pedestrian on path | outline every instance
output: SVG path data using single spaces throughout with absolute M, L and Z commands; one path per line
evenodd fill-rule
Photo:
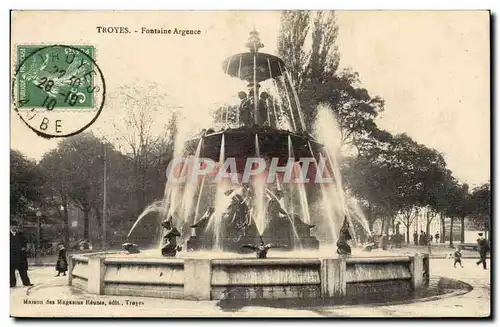
M 440 236 L 439 232 L 436 232 L 435 237 L 436 244 L 437 243 L 439 243 Z
M 419 245 L 422 246 L 426 245 L 426 236 L 423 230 L 420 231 L 419 240 Z
M 68 266 L 66 254 L 66 250 L 63 243 L 62 245 L 62 243 L 58 245 L 59 250 L 58 253 L 58 259 L 56 265 L 56 269 L 57 273 L 56 277 L 60 276 L 61 273 L 63 273 L 63 276 L 66 276 L 66 271 L 68 270 Z
M 18 270 L 21 279 L 24 286 L 33 286 L 29 278 L 28 273 L 27 248 L 27 241 L 20 229 L 19 223 L 15 220 L 12 220 L 10 224 L 10 287 L 16 287 L 16 278 L 15 271 Z
M 476 264 L 478 265 L 482 263 L 483 267 L 483 269 L 487 269 L 486 260 L 487 253 L 489 252 L 489 247 L 488 243 L 484 237 L 483 238 L 483 233 L 478 233 L 479 239 L 478 237 L 477 242 L 479 246 L 479 251 L 480 259 Z
M 462 255 L 461 252 L 461 247 L 458 247 L 456 251 L 454 253 L 454 268 L 456 268 L 456 264 L 458 263 L 463 269 L 463 266 L 461 260 Z

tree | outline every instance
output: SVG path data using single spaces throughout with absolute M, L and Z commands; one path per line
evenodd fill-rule
M 123 156 L 108 143 L 104 143 L 91 133 L 85 133 L 65 139 L 59 143 L 57 148 L 45 154 L 40 163 L 43 170 L 49 176 L 46 186 L 47 194 L 52 199 L 51 203 L 58 211 L 61 204 L 64 209 L 61 213 L 64 223 L 64 234 L 67 241 L 69 219 L 67 209 L 69 204 L 73 204 L 83 212 L 84 218 L 84 238 L 89 240 L 90 218 L 92 210 L 97 220 L 98 226 L 101 226 L 103 185 L 103 171 L 105 162 L 104 151 L 106 147 L 106 162 L 110 167 L 109 174 L 126 171 L 126 163 L 118 161 Z M 128 181 L 124 175 L 112 179 L 113 183 L 109 184 L 108 192 L 112 201 L 115 196 L 125 193 L 127 189 L 119 184 Z
M 158 167 L 162 166 L 165 156 L 172 156 L 174 143 L 177 131 L 177 115 L 174 111 L 175 106 L 168 105 L 168 95 L 162 92 L 155 83 L 144 87 L 140 87 L 133 85 L 125 85 L 120 88 L 120 96 L 116 98 L 117 105 L 125 110 L 125 117 L 120 121 L 114 121 L 114 125 L 119 139 L 124 145 L 124 150 L 130 158 L 133 165 L 133 175 L 136 179 L 136 197 L 137 207 L 135 211 L 138 216 L 147 204 L 162 194 L 164 186 L 161 182 L 161 178 L 165 175 L 164 169 L 158 177 Z M 167 121 L 163 118 L 167 116 Z
M 398 220 L 405 226 L 406 230 L 406 239 L 408 244 L 410 244 L 411 243 L 410 238 L 410 228 L 415 220 L 419 213 L 419 208 L 413 205 L 414 206 L 409 206 L 405 208 L 400 209 L 401 216 Z
M 383 143 L 375 140 L 367 140 L 366 145 L 357 157 L 351 158 L 346 161 L 347 165 L 345 172 L 346 183 L 354 195 L 369 202 L 370 206 L 376 206 L 384 212 L 384 217 L 393 217 L 398 213 L 398 219 L 407 229 L 407 239 L 409 240 L 409 228 L 414 221 L 421 207 L 425 207 L 427 212 L 426 219 L 426 229 L 429 234 L 430 225 L 433 219 L 446 208 L 446 195 L 450 187 L 451 173 L 446 167 L 446 163 L 442 155 L 438 152 L 414 141 L 408 136 L 404 134 L 387 137 Z M 386 230 L 389 224 L 385 223 Z
M 63 243 L 67 246 L 69 246 L 69 218 L 68 207 L 70 202 L 69 193 L 70 184 L 68 179 L 70 175 L 70 171 L 71 167 L 60 160 L 60 155 L 56 150 L 52 150 L 44 155 L 39 164 L 40 169 L 47 178 L 43 186 L 44 186 L 45 205 L 49 208 L 55 210 L 63 223 Z
M 341 145 L 351 145 L 356 146 L 360 139 L 379 135 L 379 131 L 374 121 L 379 112 L 383 111 L 384 103 L 380 97 L 371 97 L 366 89 L 359 87 L 360 81 L 357 73 L 349 69 L 339 71 L 339 53 L 336 43 L 338 28 L 334 11 L 284 11 L 281 18 L 281 26 L 278 41 L 278 53 L 285 61 L 302 106 L 306 128 L 312 131 L 317 114 L 318 105 L 323 102 L 332 110 L 339 124 L 341 135 Z
M 470 196 L 470 205 L 471 215 L 472 221 L 476 228 L 480 230 L 484 230 L 487 236 L 490 227 L 491 213 L 491 189 L 490 182 L 487 182 L 475 188 L 474 188 Z
M 471 212 L 471 201 L 469 192 L 469 188 L 468 184 L 462 184 L 461 190 L 462 192 L 462 198 L 460 214 L 461 224 L 461 243 L 465 243 L 465 217 L 469 215 Z
M 19 151 L 10 149 L 10 156 L 11 165 L 10 174 L 10 207 L 11 215 L 18 216 L 25 216 L 27 212 L 39 205 L 42 198 L 42 189 L 44 181 L 43 173 L 39 170 L 36 162 L 28 159 Z
M 384 222 L 385 218 L 394 216 L 397 212 L 398 208 L 395 204 L 396 185 L 395 182 L 395 172 L 391 170 L 386 161 L 385 153 L 381 152 L 379 148 L 372 148 L 372 152 L 346 159 L 343 168 L 343 175 L 347 188 L 352 195 L 361 200 L 364 205 L 369 226 L 371 230 L 376 220 L 380 218 Z M 389 225 L 384 223 L 387 227 Z
M 453 248 L 453 224 L 455 219 L 464 217 L 468 214 L 470 210 L 468 190 L 468 186 L 459 184 L 455 179 L 455 181 L 447 194 L 447 206 L 444 211 L 446 215 L 450 218 L 450 237 L 449 246 Z

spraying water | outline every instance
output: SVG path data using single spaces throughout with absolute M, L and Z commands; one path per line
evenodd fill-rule
M 191 220 L 193 209 L 193 204 L 195 196 L 195 193 L 198 188 L 198 180 L 194 181 L 192 180 L 186 183 L 184 188 L 184 192 L 182 202 L 182 209 L 181 220 L 185 223 L 187 222 L 192 223 L 192 218 Z M 194 165 L 199 165 L 199 161 L 200 155 L 203 139 L 200 139 L 193 159 L 193 169 L 195 168 Z
M 264 233 L 266 225 L 266 183 L 265 178 L 262 174 L 259 176 L 255 176 L 252 180 L 252 185 L 254 197 L 253 208 L 252 212 L 255 223 L 260 235 Z M 261 157 L 260 148 L 258 134 L 255 134 L 255 141 L 256 157 Z
M 164 202 L 163 200 L 159 200 L 154 202 L 147 206 L 139 216 L 132 226 L 128 234 L 127 233 L 127 238 L 129 238 L 132 233 L 144 217 L 151 213 L 156 213 L 163 214 L 165 209 Z
M 319 104 L 317 112 L 317 118 L 315 122 L 315 136 L 317 140 L 324 144 L 324 153 L 319 156 L 328 163 L 327 167 L 327 171 L 333 179 L 333 183 L 321 184 L 321 190 L 326 214 L 329 220 L 330 226 L 337 232 L 343 221 L 344 217 L 348 218 L 351 235 L 356 239 L 355 235 L 354 222 L 358 223 L 363 227 L 369 236 L 370 234 L 369 225 L 361 209 L 355 200 L 349 198 L 345 192 L 342 181 L 340 166 L 337 159 L 340 155 L 341 137 L 341 133 L 330 106 Z M 328 198 L 333 199 L 337 199 L 337 201 L 327 201 Z

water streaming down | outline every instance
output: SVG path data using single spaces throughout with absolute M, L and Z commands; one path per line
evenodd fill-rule
M 199 214 L 200 205 L 203 194 L 204 188 L 205 187 L 206 175 L 204 175 L 202 179 L 202 181 L 199 190 L 196 206 L 194 216 L 193 223 L 198 218 Z
M 162 206 L 161 210 L 158 210 L 159 214 L 158 215 L 157 226 L 172 213 L 171 208 L 175 208 L 175 201 L 177 198 L 177 194 L 181 191 L 181 186 L 176 183 L 174 183 L 168 174 L 173 173 L 167 170 L 167 180 L 165 184 L 163 199 L 159 202 Z M 187 133 L 183 129 L 184 125 L 179 123 L 179 127 L 177 132 L 174 136 L 173 144 L 174 152 L 174 158 L 181 158 L 184 152 L 184 147 L 183 142 L 186 137 Z M 161 246 L 161 242 L 163 235 L 163 229 L 158 226 L 157 231 L 158 246 Z M 136 222 L 130 231 L 129 236 L 138 224 L 136 220 Z M 175 221 L 174 223 L 178 226 L 179 222 Z M 139 216 L 138 221 L 143 214 L 144 212 Z M 180 174 L 182 177 L 182 170 Z M 170 169 L 174 169 L 174 167 Z
M 218 251 L 222 250 L 221 238 L 223 237 L 222 232 L 223 219 L 227 209 L 231 203 L 231 194 L 227 195 L 228 191 L 231 190 L 231 186 L 228 181 L 224 179 L 220 179 L 217 183 L 216 187 L 216 191 L 214 207 L 214 212 L 210 218 L 207 225 L 206 230 L 211 231 L 214 237 L 214 250 Z M 223 165 L 225 158 L 225 136 L 226 135 L 222 134 L 220 150 L 219 161 L 219 168 Z
M 266 206 L 267 202 L 266 189 L 266 179 L 265 174 L 262 173 L 257 175 L 252 178 L 251 183 L 253 190 L 254 197 L 253 202 L 253 208 L 251 208 L 251 215 L 255 223 L 259 233 L 261 236 L 264 232 L 267 224 L 266 221 Z M 257 132 L 255 135 L 255 143 L 256 157 L 261 158 L 259 139 Z
M 306 180 L 302 181 L 297 182 L 299 183 L 292 184 L 292 187 L 295 187 L 297 192 L 299 196 L 299 204 L 301 211 L 301 217 L 304 222 L 311 225 L 310 211 L 309 204 L 305 187 Z M 301 178 L 305 179 L 307 177 L 302 175 L 301 167 L 298 163 L 294 163 L 293 167 L 295 176 L 302 176 Z
M 306 131 L 306 127 L 305 122 L 303 117 L 303 113 L 301 108 L 300 103 L 297 92 L 293 86 L 293 82 L 290 75 L 289 71 L 286 71 L 285 74 L 290 86 L 290 88 L 292 91 L 293 96 L 296 104 L 297 110 L 298 113 L 301 126 L 301 131 Z
M 187 222 L 192 223 L 193 221 L 192 215 L 193 211 L 193 204 L 196 192 L 200 183 L 198 178 L 195 180 L 190 178 L 185 184 L 183 197 L 182 204 L 182 212 L 180 216 L 181 219 L 184 224 Z M 202 163 L 200 159 L 200 153 L 204 139 L 200 139 L 194 156 L 192 159 L 192 164 L 189 164 L 191 171 L 188 171 L 188 178 L 192 174 L 192 170 L 198 167 Z
M 329 199 L 329 193 L 324 183 L 319 183 L 320 187 L 321 199 L 321 210 L 328 225 L 330 231 L 330 235 L 333 243 L 338 239 L 340 227 L 342 222 L 340 221 L 338 213 L 336 212 L 334 202 L 333 204 L 330 197 Z M 312 158 L 315 158 L 312 147 L 310 142 L 308 142 L 308 147 L 310 151 Z M 316 171 L 317 173 L 320 169 L 320 163 L 315 159 Z
M 286 80 L 283 74 L 284 71 L 281 65 L 281 63 L 278 63 L 279 69 L 282 75 L 281 77 L 284 89 L 284 93 L 285 93 L 288 105 L 289 115 L 290 115 L 293 128 L 293 131 L 296 132 L 297 130 L 297 126 L 296 124 L 294 115 L 292 101 L 291 103 L 289 92 L 287 86 Z
M 295 214 L 295 210 L 294 197 L 293 187 L 289 187 L 293 185 L 290 181 L 287 186 L 288 201 L 288 211 L 292 216 Z M 290 135 L 288 135 L 287 140 L 288 154 L 288 158 L 295 158 L 292 141 Z M 291 182 L 295 176 L 291 175 Z M 292 169 L 292 174 L 294 173 L 293 167 Z
M 333 183 L 320 184 L 324 199 L 329 197 L 337 200 L 330 203 L 323 203 L 327 206 L 331 206 L 333 210 L 329 211 L 330 219 L 334 220 L 335 229 L 338 230 L 343 221 L 344 217 L 348 218 L 351 235 L 356 239 L 355 234 L 354 222 L 360 224 L 367 234 L 370 235 L 369 225 L 361 209 L 357 203 L 350 200 L 344 189 L 340 168 L 337 158 L 340 151 L 340 134 L 338 131 L 338 126 L 331 109 L 326 105 L 318 105 L 317 116 L 315 124 L 316 139 L 325 145 L 324 156 L 320 152 L 320 157 L 326 162 L 325 169 L 333 179 Z
M 294 174 L 296 172 L 293 167 L 298 163 L 294 162 L 292 168 L 292 173 L 290 183 L 287 183 L 286 185 L 288 189 L 288 208 L 289 206 L 288 214 L 289 212 L 288 218 L 291 224 L 294 237 L 294 245 L 300 249 L 303 248 L 299 240 L 299 236 L 295 224 L 295 219 L 294 221 L 295 213 L 294 188 L 295 183 L 291 182 L 298 176 Z M 288 135 L 288 158 L 296 158 L 293 150 L 293 144 L 290 135 Z M 299 205 L 303 205 L 300 202 Z

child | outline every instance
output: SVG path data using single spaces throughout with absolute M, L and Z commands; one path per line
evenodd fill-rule
M 462 256 L 461 251 L 461 247 L 458 247 L 457 251 L 454 252 L 454 268 L 456 268 L 456 265 L 458 262 L 463 269 L 463 266 L 461 262 L 461 258 Z
M 66 255 L 66 250 L 63 244 L 59 244 L 58 246 L 59 250 L 58 255 L 58 259 L 56 265 L 56 270 L 58 273 L 56 277 L 60 276 L 61 273 L 63 273 L 63 276 L 66 276 L 66 272 L 68 269 L 68 265 Z

